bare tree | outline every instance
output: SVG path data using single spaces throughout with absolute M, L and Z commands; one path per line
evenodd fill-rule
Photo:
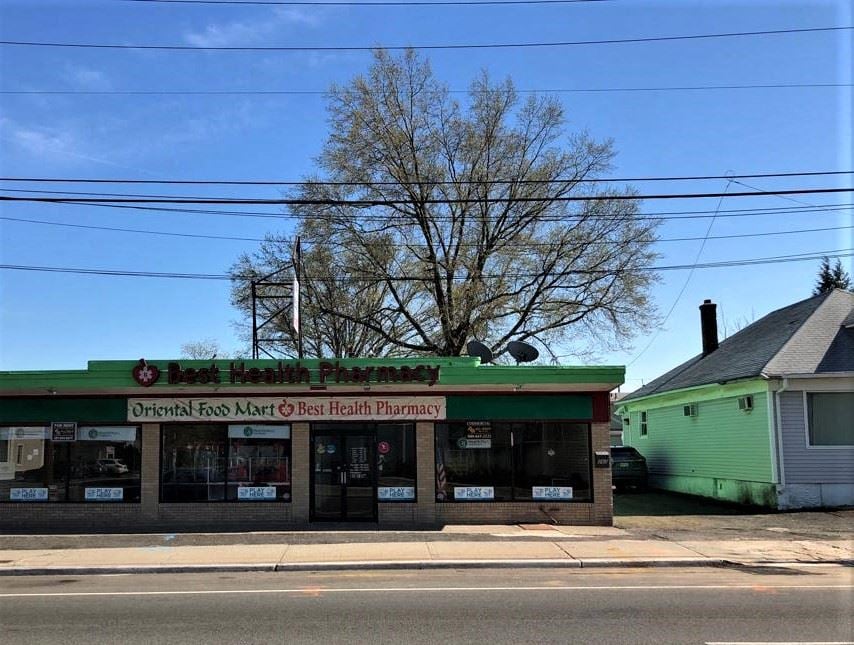
M 329 292 L 313 301 L 318 316 L 364 331 L 372 339 L 373 349 L 387 353 L 460 354 L 468 340 L 479 338 L 500 355 L 510 340 L 531 340 L 581 353 L 594 342 L 598 347 L 622 347 L 638 330 L 648 328 L 656 317 L 647 293 L 656 276 L 646 269 L 655 258 L 656 222 L 641 217 L 630 189 L 607 188 L 593 180 L 608 172 L 614 155 L 611 142 L 596 142 L 584 132 L 567 136 L 563 106 L 555 99 L 535 96 L 521 102 L 510 79 L 496 84 L 483 72 L 471 85 L 467 104 L 463 107 L 433 75 L 429 63 L 410 50 L 397 58 L 379 49 L 367 74 L 331 91 L 329 109 L 331 133 L 318 160 L 320 174 L 305 181 L 295 194 L 303 203 L 292 209 L 322 236 L 313 240 L 329 257 L 306 269 L 306 284 L 324 285 Z M 274 266 L 279 257 L 269 241 L 253 263 L 245 257 L 234 273 L 256 266 Z M 364 306 L 354 309 L 341 299 L 356 297 Z M 589 201 L 572 201 L 577 197 L 595 197 Z
M 217 340 L 212 338 L 206 338 L 201 340 L 188 342 L 181 345 L 181 358 L 195 360 L 211 360 L 215 358 L 223 359 L 232 357 L 229 352 L 223 349 Z

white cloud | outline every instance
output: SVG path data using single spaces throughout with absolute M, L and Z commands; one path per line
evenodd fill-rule
M 230 22 L 219 24 L 210 24 L 201 31 L 192 31 L 184 34 L 184 39 L 187 43 L 199 47 L 220 47 L 245 45 L 257 42 L 275 35 L 289 26 L 296 25 L 315 27 L 321 23 L 320 13 L 315 11 L 311 12 L 296 8 L 274 8 L 271 13 L 256 19 Z

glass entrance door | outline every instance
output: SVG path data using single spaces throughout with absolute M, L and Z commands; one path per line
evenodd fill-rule
M 376 458 L 374 454 L 375 433 L 367 428 L 356 426 L 335 427 L 330 425 L 323 425 L 312 430 L 312 495 L 311 520 L 316 521 L 377 521 L 375 470 Z

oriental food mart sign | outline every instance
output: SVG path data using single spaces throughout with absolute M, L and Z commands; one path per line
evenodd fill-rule
M 252 421 L 405 421 L 424 420 L 431 421 L 444 420 L 446 416 L 446 397 L 202 397 L 187 398 L 166 398 L 128 399 L 128 422 L 145 422 Z

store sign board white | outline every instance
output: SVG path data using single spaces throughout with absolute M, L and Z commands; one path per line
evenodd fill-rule
M 112 427 L 100 426 L 96 427 L 90 426 L 82 426 L 77 428 L 77 441 L 103 441 L 126 442 L 132 442 L 136 441 L 137 431 L 136 427 L 110 426 Z
M 271 486 L 257 487 L 252 487 L 242 486 L 238 488 L 238 500 L 276 500 L 276 488 Z
M 454 500 L 490 500 L 494 499 L 494 487 L 454 487 Z
M 378 501 L 390 501 L 413 500 L 415 499 L 415 487 L 378 487 Z
M 123 501 L 123 488 L 87 487 L 85 490 L 85 501 Z
M 543 486 L 539 487 L 535 485 L 532 489 L 532 497 L 536 500 L 568 500 L 573 498 L 573 487 Z
M 289 425 L 260 425 L 236 424 L 228 426 L 228 434 L 229 438 L 255 439 L 290 439 L 290 434 L 291 430 Z
M 10 501 L 48 501 L 48 488 L 10 488 Z
M 49 428 L 45 427 L 21 427 L 13 426 L 0 428 L 0 440 L 10 440 L 14 439 L 23 440 L 43 440 L 49 437 Z
M 443 420 L 446 415 L 445 397 L 269 397 L 182 398 L 128 399 L 128 422 L 191 421 L 293 421 L 297 420 L 328 421 L 368 421 Z

